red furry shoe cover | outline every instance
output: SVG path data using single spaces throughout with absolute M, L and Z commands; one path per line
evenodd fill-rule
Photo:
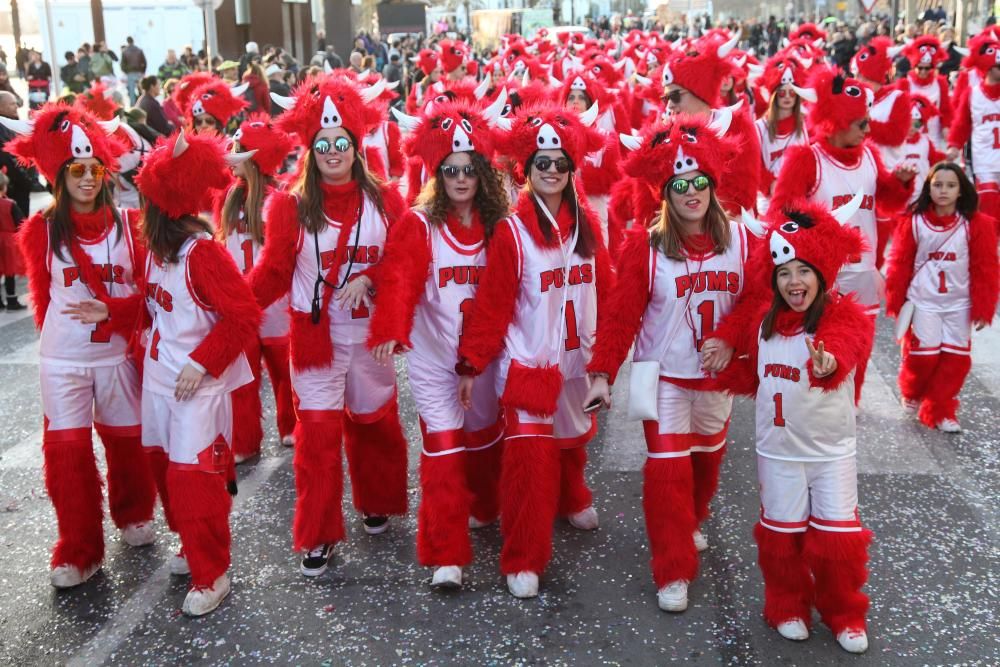
M 551 558 L 553 525 L 557 514 L 560 468 L 559 450 L 552 438 L 529 436 L 507 440 L 504 446 L 501 479 L 501 531 L 503 538 L 500 564 L 503 575 L 527 571 L 541 575 Z
M 803 554 L 804 533 L 783 533 L 770 530 L 759 523 L 754 526 L 754 537 L 758 545 L 758 563 L 763 575 L 765 588 L 764 599 L 764 618 L 771 627 L 775 628 L 782 623 L 798 618 L 811 628 L 812 578 Z
M 90 437 L 62 440 L 57 437 L 65 431 L 55 431 L 56 439 L 46 432 L 43 444 L 45 487 L 54 507 L 58 524 L 59 538 L 53 550 L 51 561 L 51 567 L 68 564 L 83 570 L 103 559 L 104 551 L 101 477 L 97 468 Z
M 109 427 L 101 425 L 94 425 L 104 445 L 108 468 L 108 490 L 110 514 L 115 526 L 121 529 L 133 524 L 152 520 L 156 497 L 156 488 L 151 470 L 144 454 L 138 427 Z M 127 433 L 134 429 L 134 434 Z
M 451 565 L 465 566 L 472 561 L 472 551 L 468 525 L 471 496 L 466 484 L 465 465 L 465 452 L 460 451 L 440 456 L 421 455 L 420 468 L 421 499 L 418 514 L 417 547 L 418 559 L 421 565 L 437 567 Z
M 655 583 L 658 589 L 674 581 L 681 580 L 692 581 L 698 573 L 698 558 L 692 536 L 697 526 L 694 512 L 692 467 L 690 457 L 666 458 L 647 458 L 643 472 L 643 506 L 648 537 L 652 554 L 651 563 Z
M 305 417 L 296 425 L 293 464 L 295 473 L 296 503 L 293 527 L 293 543 L 295 551 L 305 551 L 321 545 L 339 542 L 345 537 L 342 510 L 343 478 L 341 450 L 343 411 L 332 411 L 319 419 L 312 419 L 300 412 L 300 417 Z
M 347 414 L 344 426 L 344 437 L 351 478 L 352 496 L 355 508 L 362 514 L 381 516 L 400 515 L 407 513 L 407 443 L 400 424 L 397 403 L 394 397 L 389 404 L 380 409 L 377 419 L 369 424 Z

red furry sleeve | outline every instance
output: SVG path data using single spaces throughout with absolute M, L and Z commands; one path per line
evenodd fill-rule
M 878 173 L 876 187 L 876 204 L 885 211 L 897 211 L 905 206 L 915 185 L 915 178 L 911 179 L 905 183 L 896 177 L 893 173 L 886 170 L 879 153 L 875 148 L 870 146 L 869 150 L 874 160 Z
M 110 330 L 129 341 L 140 324 L 140 318 L 146 310 L 145 303 L 145 285 L 144 274 L 147 252 L 143 242 L 139 226 L 140 212 L 134 209 L 125 210 L 123 224 L 128 225 L 132 241 L 133 273 L 133 282 L 137 288 L 137 293 L 128 297 L 120 298 L 110 298 L 105 302 L 109 311 L 109 322 Z
M 929 165 L 932 166 L 947 159 L 946 154 L 938 150 L 933 142 L 928 139 L 929 152 L 928 153 Z
M 850 297 L 836 296 L 826 306 L 814 338 L 815 343 L 823 342 L 826 351 L 833 355 L 837 361 L 837 369 L 829 375 L 819 379 L 813 375 L 811 358 L 806 364 L 810 379 L 810 386 L 829 391 L 837 388 L 846 380 L 850 372 L 855 369 L 862 360 L 865 352 L 870 346 L 874 333 L 874 324 L 861 307 Z
M 759 336 L 760 324 L 769 305 L 765 301 L 759 300 L 755 302 L 754 317 L 748 320 L 747 329 L 754 334 L 741 337 L 739 341 L 739 347 L 735 347 L 733 358 L 727 367 L 715 376 L 713 384 L 722 390 L 734 395 L 744 395 L 751 396 L 755 395 L 759 384 L 759 378 L 757 374 L 757 359 L 759 344 Z
M 400 194 L 397 186 L 393 183 L 385 183 L 381 187 L 385 217 L 387 222 L 387 233 L 410 212 Z M 374 264 L 358 274 L 368 276 L 376 290 L 380 281 L 380 275 L 386 268 L 384 260 L 384 247 L 383 256 Z
M 900 219 L 894 232 L 886 269 L 886 316 L 895 317 L 905 301 L 909 285 L 912 280 L 915 264 L 917 247 L 912 231 L 912 217 L 906 216 Z
M 50 289 L 51 277 L 49 271 L 47 258 L 48 240 L 47 222 L 40 213 L 36 213 L 20 226 L 17 233 L 17 240 L 20 252 L 25 262 L 29 293 L 34 307 L 34 318 L 36 326 L 40 331 L 43 325 L 50 300 Z
M 815 154 L 810 146 L 796 145 L 788 149 L 784 156 L 781 170 L 777 178 L 769 209 L 780 210 L 791 200 L 799 198 L 808 198 L 809 194 L 815 189 L 817 182 L 817 170 Z
M 479 282 L 470 314 L 463 324 L 463 335 L 458 351 L 459 357 L 480 373 L 500 353 L 507 329 L 513 320 L 519 288 L 519 258 L 513 231 L 508 223 L 500 223 L 489 242 L 487 253 L 487 264 Z
M 970 88 L 966 88 L 962 93 L 957 106 L 953 111 L 953 115 L 948 138 L 948 146 L 961 149 L 970 139 L 972 130 L 972 122 L 970 100 Z
M 376 288 L 375 307 L 371 321 L 367 344 L 369 349 L 393 339 L 405 347 L 411 347 L 409 337 L 413 323 L 415 309 L 427 278 L 431 257 L 424 223 L 411 211 L 390 228 Z
M 417 158 L 409 158 L 406 162 L 406 175 L 407 188 L 406 203 L 411 206 L 415 203 L 422 187 L 422 162 Z
M 230 256 L 222 246 L 213 241 L 203 240 L 197 242 L 190 251 L 188 263 L 192 291 L 197 298 L 220 317 L 210 332 L 190 355 L 191 359 L 205 368 L 208 373 L 217 377 L 234 361 L 243 350 L 245 342 L 256 336 L 262 316 L 252 292 Z
M 947 80 L 943 75 L 937 75 L 940 91 L 940 105 L 939 109 L 941 118 L 942 127 L 949 128 L 952 122 L 952 107 Z
M 996 221 L 987 215 L 977 213 L 970 222 L 970 237 L 969 241 L 970 253 L 970 277 L 971 319 L 975 322 L 992 322 L 997 307 L 1000 275 L 998 264 Z
M 389 163 L 388 168 L 388 173 L 391 178 L 400 178 L 404 175 L 405 167 L 404 158 L 401 147 L 401 135 L 398 124 L 390 121 L 387 125 L 387 143 Z
M 618 262 L 616 284 L 605 305 L 598 308 L 598 324 L 592 358 L 588 366 L 588 371 L 609 374 L 609 382 L 613 383 L 633 341 L 640 328 L 641 320 L 649 299 L 649 236 L 645 228 L 635 227 L 627 232 Z
M 298 203 L 295 197 L 283 192 L 275 191 L 266 200 L 264 209 L 265 231 L 267 241 L 262 249 L 259 260 L 249 276 L 249 284 L 259 305 L 264 308 L 283 296 L 290 290 L 295 267 L 296 250 L 299 234 Z

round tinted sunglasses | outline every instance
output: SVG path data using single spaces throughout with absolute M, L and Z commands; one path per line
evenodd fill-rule
M 681 195 L 686 194 L 692 185 L 696 191 L 704 191 L 711 183 L 710 178 L 702 174 L 691 179 L 687 179 L 677 178 L 669 182 L 670 189 L 677 194 Z
M 84 177 L 88 169 L 88 165 L 74 162 L 70 164 L 67 168 L 68 173 L 74 178 L 79 179 Z M 106 172 L 106 168 L 102 165 L 96 163 L 89 165 L 89 171 L 95 180 L 102 180 Z
M 352 146 L 351 141 L 345 137 L 338 137 L 332 142 L 324 138 L 317 140 L 313 145 L 313 150 L 319 154 L 326 154 L 330 152 L 331 148 L 341 153 L 346 153 Z
M 534 168 L 542 172 L 548 171 L 552 165 L 555 165 L 556 171 L 561 174 L 569 173 L 571 166 L 570 159 L 563 157 L 554 160 L 548 157 L 543 156 L 535 159 L 533 163 Z
M 468 164 L 463 166 L 447 165 L 441 165 L 441 171 L 444 176 L 449 179 L 454 179 L 458 178 L 459 174 L 463 174 L 468 178 L 473 178 L 477 174 L 475 166 L 471 164 Z

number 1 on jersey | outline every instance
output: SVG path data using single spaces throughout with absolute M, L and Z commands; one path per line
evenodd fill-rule
M 775 416 L 773 422 L 775 426 L 781 427 L 785 427 L 785 421 L 783 417 L 782 402 L 782 393 L 779 392 L 774 394 L 773 398 L 775 409 Z
M 241 249 L 243 253 L 243 258 L 244 266 L 243 273 L 248 274 L 252 270 L 254 261 L 253 250 L 253 239 L 248 238 L 241 243 Z
M 707 300 L 702 302 L 696 307 L 696 311 L 700 318 L 700 335 L 696 341 L 697 349 L 700 353 L 704 340 L 710 337 L 714 330 L 715 318 L 714 314 L 715 306 L 715 302 L 711 300 Z

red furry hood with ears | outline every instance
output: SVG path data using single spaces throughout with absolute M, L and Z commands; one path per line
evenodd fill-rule
M 767 100 L 782 86 L 791 84 L 800 87 L 806 86 L 807 73 L 798 60 L 790 57 L 776 57 L 768 60 L 763 73 L 758 82 L 763 98 Z
M 251 158 L 263 175 L 272 176 L 277 173 L 287 156 L 291 153 L 294 143 L 289 135 L 272 124 L 270 115 L 265 112 L 256 112 L 243 122 L 234 134 L 232 138 L 234 142 L 238 142 L 242 151 L 256 150 L 258 152 Z
M 814 67 L 821 65 L 824 55 L 824 51 L 814 43 L 814 41 L 807 38 L 798 38 L 793 40 L 784 48 L 778 52 L 778 56 L 795 58 L 806 70 L 811 72 Z
M 606 56 L 599 54 L 587 59 L 584 74 L 589 78 L 597 82 L 597 84 L 606 87 L 619 87 L 623 82 L 623 77 L 620 69 L 616 68 L 612 60 Z
M 173 98 L 179 109 L 183 111 L 187 109 L 194 91 L 203 85 L 219 80 L 215 76 L 206 72 L 194 72 L 183 76 L 173 91 Z
M 136 177 L 137 188 L 145 198 L 173 219 L 211 209 L 214 191 L 227 188 L 233 179 L 226 158 L 225 138 L 215 136 L 177 133 L 171 136 L 159 139 L 152 152 L 147 155 Z M 188 146 L 178 156 L 174 157 L 175 145 L 182 135 Z
M 664 86 L 675 84 L 690 92 L 713 108 L 718 105 L 720 89 L 723 81 L 727 76 L 739 76 L 739 68 L 727 57 L 735 46 L 734 42 L 724 42 L 702 39 L 686 50 L 676 51 L 669 56 L 663 68 L 661 82 Z
M 113 97 L 113 91 L 108 89 L 103 83 L 97 81 L 92 84 L 88 90 L 76 97 L 75 105 L 94 116 L 100 120 L 110 120 L 116 115 L 119 108 Z
M 914 69 L 919 65 L 935 67 L 947 60 L 948 56 L 944 50 L 938 38 L 932 35 L 922 35 L 908 43 L 902 52 L 907 58 Z
M 814 23 L 801 23 L 797 29 L 789 33 L 789 39 L 793 41 L 800 39 L 805 39 L 813 42 L 818 39 L 825 41 L 828 39 L 828 34 Z
M 403 143 L 404 152 L 409 156 L 419 158 L 423 163 L 427 172 L 432 173 L 436 171 L 444 159 L 455 152 L 477 152 L 491 162 L 494 156 L 494 133 L 480 113 L 463 104 L 450 103 L 434 105 L 431 112 L 420 119 L 419 125 L 408 134 Z
M 235 92 L 226 84 L 219 80 L 215 80 L 209 83 L 198 86 L 192 93 L 188 99 L 188 106 L 183 108 L 184 115 L 191 121 L 197 116 L 206 114 L 214 118 L 224 127 L 229 121 L 234 116 L 249 104 L 241 97 L 237 97 Z
M 61 167 L 72 159 L 96 157 L 110 172 L 118 172 L 118 158 L 128 150 L 128 146 L 116 137 L 107 133 L 94 116 L 78 108 L 59 103 L 49 103 L 40 108 L 26 124 L 22 121 L 10 128 L 20 135 L 5 144 L 4 150 L 13 155 L 24 165 L 36 167 L 49 183 L 54 183 Z M 19 134 L 29 126 L 31 132 Z
M 518 178 L 523 177 L 525 165 L 537 151 L 548 149 L 561 149 L 577 168 L 581 166 L 584 156 L 601 148 L 603 144 L 603 137 L 597 130 L 582 123 L 580 117 L 572 111 L 550 105 L 530 108 L 522 108 L 513 117 L 510 131 L 498 133 L 497 146 L 499 152 L 513 160 Z
M 856 79 L 847 77 L 831 68 L 819 68 L 810 76 L 808 89 L 814 93 L 817 101 L 810 106 L 809 120 L 811 127 L 824 134 L 831 134 L 847 128 L 853 123 L 867 117 L 874 102 L 874 94 L 870 88 Z
M 507 82 L 508 102 L 501 115 L 505 117 L 510 117 L 523 108 L 542 106 L 552 101 L 552 91 L 545 81 L 533 80 L 526 84 L 515 79 Z
M 978 34 L 968 42 L 969 54 L 962 60 L 962 66 L 967 68 L 974 67 L 984 76 L 989 69 L 1000 64 L 1000 38 L 991 33 L 985 31 Z
M 642 143 L 632 149 L 624 161 L 623 172 L 645 185 L 660 200 L 663 186 L 676 175 L 697 170 L 708 176 L 718 188 L 727 166 L 737 153 L 737 147 L 731 139 L 722 136 L 700 116 L 681 114 L 650 125 L 635 139 Z
M 853 71 L 868 80 L 880 83 L 887 83 L 889 73 L 893 64 L 893 58 L 901 49 L 894 46 L 892 41 L 886 37 L 874 37 L 865 45 L 861 46 L 851 61 L 851 67 Z
M 385 118 L 385 105 L 376 99 L 365 101 L 366 94 L 376 92 L 380 94 L 381 82 L 375 84 L 379 88 L 374 90 L 338 76 L 324 74 L 308 79 L 294 89 L 292 96 L 293 105 L 278 117 L 277 126 L 287 133 L 296 135 L 302 144 L 309 144 L 321 129 L 344 127 L 358 143 Z
M 425 75 L 429 75 L 438 65 L 438 53 L 434 50 L 425 48 L 420 50 L 416 58 L 411 60 Z
M 461 67 L 470 54 L 468 48 L 462 41 L 445 39 L 438 42 L 438 48 L 440 53 L 439 58 L 442 68 L 445 73 L 449 73 Z
M 910 99 L 912 104 L 911 113 L 911 120 L 920 119 L 925 128 L 931 117 L 939 115 L 939 110 L 927 97 L 917 94 L 911 94 Z
M 584 71 L 574 71 L 567 76 L 557 95 L 557 100 L 564 105 L 571 92 L 578 91 L 585 93 L 592 103 L 597 102 L 602 112 L 610 108 L 615 99 L 614 94 L 607 84 L 590 75 Z

